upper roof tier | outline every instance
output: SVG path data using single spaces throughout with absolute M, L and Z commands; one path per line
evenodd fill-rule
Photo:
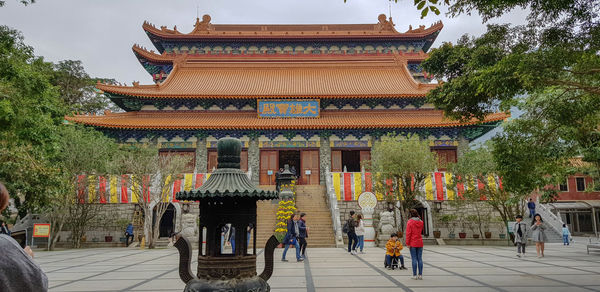
M 377 39 L 382 40 L 426 40 L 431 44 L 443 26 L 442 22 L 437 22 L 428 28 L 421 26 L 415 29 L 410 26 L 406 32 L 402 33 L 397 31 L 391 18 L 387 19 L 386 14 L 380 14 L 378 18 L 378 23 L 368 24 L 280 24 L 276 25 L 270 24 L 212 24 L 210 15 L 204 15 L 201 20 L 197 18 L 193 30 L 187 34 L 178 31 L 176 25 L 172 30 L 162 26 L 158 28 L 148 22 L 144 22 L 143 27 L 159 51 L 163 52 L 164 48 L 160 43 L 167 41 L 234 40 L 238 41 L 267 40 L 369 40 Z
M 217 58 L 190 57 L 186 54 L 180 55 L 173 60 L 174 68 L 164 82 L 151 85 L 140 85 L 136 83 L 132 86 L 123 86 L 98 83 L 97 88 L 112 95 L 129 96 L 144 98 L 182 98 L 227 99 L 286 98 L 381 98 L 424 97 L 437 84 L 424 84 L 416 82 L 409 73 L 407 66 L 408 59 L 399 53 L 376 56 L 293 56 L 273 58 L 268 56 L 252 58 L 237 57 Z
M 197 112 L 187 111 L 106 113 L 105 115 L 83 115 L 67 116 L 66 120 L 102 128 L 179 130 L 184 129 L 235 130 L 271 130 L 308 129 L 313 130 L 336 129 L 384 129 L 407 128 L 437 128 L 460 127 L 502 121 L 509 117 L 509 113 L 496 113 L 486 116 L 484 120 L 478 120 L 474 119 L 462 122 L 446 118 L 441 110 L 343 110 L 341 111 L 322 111 L 319 118 L 258 118 L 256 112 L 252 111 L 229 112 L 207 111 Z

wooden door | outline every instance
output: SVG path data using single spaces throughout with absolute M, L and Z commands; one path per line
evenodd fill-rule
M 436 149 L 434 150 L 437 155 L 438 161 L 438 170 L 443 171 L 445 171 L 449 163 L 456 163 L 457 161 L 457 150 L 455 149 Z
M 362 172 L 363 162 L 364 161 L 370 161 L 371 159 L 371 151 L 369 150 L 362 150 L 364 151 L 360 151 L 360 160 L 361 170 Z
M 241 152 L 240 163 L 240 167 L 242 171 L 247 172 L 248 170 L 248 151 L 246 150 L 242 150 Z
M 331 152 L 331 172 L 341 172 L 342 170 L 342 151 L 336 150 L 335 150 Z
M 301 164 L 300 183 L 305 184 L 318 185 L 320 180 L 319 167 L 319 150 L 305 150 L 301 152 Z
M 274 150 L 260 150 L 260 184 L 263 185 L 276 185 L 276 174 L 278 170 L 277 166 L 278 164 L 278 151 Z
M 212 173 L 214 168 L 215 170 L 217 167 L 218 162 L 217 158 L 218 154 L 216 150 L 208 150 L 207 155 L 207 173 Z

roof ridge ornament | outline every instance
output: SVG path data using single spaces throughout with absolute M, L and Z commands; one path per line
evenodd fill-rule
M 193 33 L 205 32 L 213 29 L 211 22 L 210 24 L 211 18 L 211 16 L 207 14 L 204 14 L 201 22 L 199 18 L 196 18 L 196 22 L 194 25 L 194 30 L 190 33 L 195 34 Z
M 389 21 L 385 14 L 380 14 L 378 17 L 378 21 L 379 21 L 376 25 L 376 30 L 379 31 L 384 31 L 397 32 L 394 27 L 395 25 L 393 22 L 391 17 L 389 17 Z

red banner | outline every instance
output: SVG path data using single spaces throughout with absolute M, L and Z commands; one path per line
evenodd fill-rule
M 196 174 L 196 177 L 195 188 L 198 188 L 202 186 L 203 182 L 203 174 L 199 173 L 200 174 Z
M 439 172 L 435 172 L 434 177 L 435 175 L 436 192 L 437 200 L 444 200 L 444 196 L 443 179 L 443 174 Z
M 77 198 L 80 204 L 81 202 L 81 204 L 85 203 L 85 182 L 86 176 L 84 175 L 78 175 L 77 182 Z
M 352 200 L 352 196 L 351 185 L 352 184 L 351 179 L 351 173 L 344 173 L 344 198 L 346 201 L 350 201 Z
M 99 193 L 100 203 L 104 204 L 107 203 L 106 196 L 106 178 L 103 176 L 99 176 Z
M 179 202 L 176 198 L 176 193 L 178 193 L 181 189 L 181 179 L 178 179 L 174 181 L 173 188 L 173 202 Z
M 128 197 L 128 187 L 127 189 L 128 176 L 126 175 L 122 175 L 121 188 L 121 202 L 123 203 L 127 203 L 129 202 Z
M 365 173 L 365 191 L 368 192 L 373 192 L 372 178 L 371 173 Z

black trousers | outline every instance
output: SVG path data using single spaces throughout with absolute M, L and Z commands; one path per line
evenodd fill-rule
M 306 238 L 299 237 L 298 240 L 299 240 L 301 255 L 303 256 L 305 255 L 305 251 L 307 244 Z
M 134 235 L 128 234 L 126 236 L 126 246 L 129 246 L 130 243 L 133 243 L 134 239 Z M 130 239 L 131 237 L 131 242 L 129 241 Z

